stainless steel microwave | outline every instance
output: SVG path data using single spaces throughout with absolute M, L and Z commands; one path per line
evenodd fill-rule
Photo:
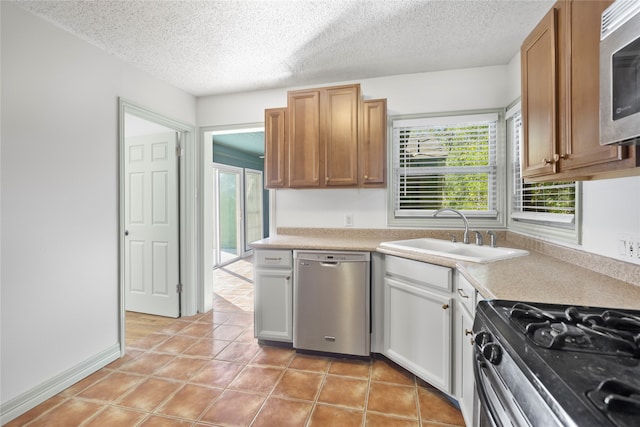
M 615 144 L 640 144 L 640 1 L 634 0 L 616 0 L 602 13 L 600 45 L 600 141 L 601 145 Z

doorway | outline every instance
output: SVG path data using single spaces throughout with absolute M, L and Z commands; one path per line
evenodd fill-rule
M 125 312 L 129 310 L 172 318 L 197 314 L 197 296 L 198 256 L 191 243 L 197 240 L 197 187 L 189 184 L 197 182 L 197 161 L 194 145 L 194 128 L 119 98 L 119 217 L 120 299 L 119 303 L 120 319 L 120 339 L 121 353 L 125 354 L 126 345 Z
M 223 266 L 249 256 L 254 252 L 249 243 L 264 238 L 263 183 L 263 175 L 262 171 L 214 163 L 213 168 L 213 201 L 214 205 L 213 214 L 213 264 L 214 268 Z
M 214 259 L 213 263 L 214 268 L 228 264 L 243 256 L 243 205 L 242 201 L 243 191 L 243 172 L 242 168 L 213 163 L 213 175 L 214 207 L 213 211 L 214 229 Z
M 253 249 L 248 245 L 252 242 L 268 236 L 272 229 L 270 218 L 275 205 L 275 195 L 265 189 L 262 181 L 264 164 L 264 127 L 263 123 L 241 125 L 200 127 L 199 135 L 201 143 L 202 197 L 201 245 L 202 263 L 201 273 L 203 292 L 199 300 L 202 304 L 199 308 L 203 313 L 213 308 L 214 280 L 214 271 L 221 264 L 228 263 L 232 258 L 221 260 L 229 254 L 224 253 L 218 254 L 222 245 L 219 241 L 221 237 L 218 231 L 218 212 L 214 176 L 214 164 L 236 167 L 244 171 L 241 176 L 244 181 L 240 187 L 244 189 L 242 196 L 235 196 L 243 205 L 244 224 L 235 225 L 236 237 L 240 232 L 245 236 L 237 243 L 239 250 L 229 251 L 234 258 L 248 256 Z M 262 212 L 262 218 L 256 218 L 257 212 Z M 260 204 L 261 208 L 255 205 Z

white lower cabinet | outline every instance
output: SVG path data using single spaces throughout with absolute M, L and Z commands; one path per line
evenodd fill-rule
M 459 403 L 461 411 L 467 426 L 477 426 L 478 419 L 477 415 L 478 405 L 476 404 L 477 396 L 475 388 L 474 365 L 474 357 L 473 322 L 475 314 L 475 308 L 477 293 L 471 284 L 461 275 L 457 274 L 455 287 L 457 300 L 456 309 L 455 334 L 456 344 L 455 348 L 456 358 L 455 366 L 456 386 L 456 397 Z
M 257 339 L 286 342 L 293 342 L 293 277 L 292 250 L 255 250 L 254 255 L 254 334 Z
M 384 299 L 384 353 L 387 357 L 410 371 L 437 388 L 448 394 L 452 393 L 451 351 L 452 347 L 452 295 L 451 291 L 452 271 L 448 268 L 391 256 L 386 256 L 385 260 Z
M 457 396 L 461 411 L 465 420 L 466 425 L 470 426 L 474 425 L 475 384 L 473 362 L 474 364 L 473 332 L 472 334 L 473 318 L 458 302 L 457 317 L 457 321 L 458 329 L 456 335 L 457 343 L 458 359 L 456 363 L 457 376 L 460 378 Z

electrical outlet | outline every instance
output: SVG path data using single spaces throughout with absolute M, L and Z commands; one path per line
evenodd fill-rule
M 630 261 L 636 263 L 640 263 L 640 237 L 636 235 L 636 236 L 624 234 L 619 234 L 617 243 L 618 253 L 620 258 L 626 261 Z
M 344 218 L 344 226 L 347 227 L 352 227 L 353 225 L 353 214 L 349 213 L 345 213 Z

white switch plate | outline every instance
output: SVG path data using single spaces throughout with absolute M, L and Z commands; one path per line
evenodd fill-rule
M 347 227 L 352 227 L 353 225 L 353 214 L 349 213 L 345 213 L 344 218 L 344 226 Z

